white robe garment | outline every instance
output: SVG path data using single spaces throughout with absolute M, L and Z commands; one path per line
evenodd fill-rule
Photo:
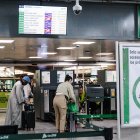
M 22 125 L 21 124 L 22 107 L 22 105 L 25 99 L 24 97 L 23 90 L 23 86 L 21 82 L 22 81 L 17 81 L 14 85 L 12 89 L 11 93 L 8 100 L 7 109 L 5 121 L 5 125 L 18 125 L 18 128 L 21 128 Z
M 29 103 L 30 99 L 29 101 L 29 95 L 31 95 L 31 86 L 28 84 L 23 87 L 25 97 L 26 103 Z

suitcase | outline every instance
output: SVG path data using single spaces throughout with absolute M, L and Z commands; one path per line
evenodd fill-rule
M 34 111 L 34 105 L 32 104 L 24 104 L 24 110 L 27 111 Z
M 23 129 L 27 128 L 27 130 L 30 130 L 32 127 L 34 131 L 35 125 L 35 111 L 22 111 L 22 127 Z

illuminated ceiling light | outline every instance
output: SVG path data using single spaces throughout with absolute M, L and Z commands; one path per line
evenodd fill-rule
M 81 70 L 85 69 L 86 70 L 92 70 L 90 69 L 94 70 L 93 69 L 97 71 L 98 70 L 102 69 L 101 68 L 100 66 L 71 66 L 73 67 L 62 68 L 65 70 L 77 70 L 75 69 Z
M 36 56 L 32 56 L 28 58 L 35 59 L 39 59 L 43 57 Z
M 94 65 L 108 66 L 115 65 L 117 64 L 111 63 L 103 63 L 99 62 Z
M 63 70 L 76 70 L 76 66 L 71 66 L 73 67 L 63 68 Z
M 102 68 L 107 68 L 109 66 L 105 65 L 101 65 Z
M 0 67 L 0 70 L 3 70 L 7 67 Z
M 56 52 L 43 52 L 40 54 L 45 55 L 54 55 L 58 53 Z
M 65 62 L 59 62 L 53 65 L 65 66 L 70 65 L 78 65 L 76 64 Z
M 13 43 L 15 41 L 13 40 L 0 40 L 0 43 Z
M 77 60 L 65 60 L 63 61 L 67 61 L 70 62 L 68 61 L 73 62 Z
M 27 72 L 27 75 L 33 75 L 35 74 L 31 72 Z
M 68 50 L 77 48 L 75 47 L 58 47 L 57 49 Z
M 0 46 L 0 50 L 1 49 L 5 48 L 5 46 Z
M 15 75 L 20 74 L 21 74 L 34 75 L 34 73 L 21 70 L 15 69 Z
M 95 54 L 100 56 L 101 55 L 112 55 L 114 53 L 99 53 Z
M 77 57 L 80 59 L 91 59 L 93 57 Z
M 116 60 L 107 60 L 105 61 L 112 62 L 116 62 Z
M 21 70 L 19 70 L 15 69 L 15 74 L 22 74 L 25 73 Z
M 96 42 L 91 42 L 85 41 L 87 42 L 82 41 L 78 41 L 72 44 L 74 44 L 81 45 L 79 44 L 88 45 L 95 43 Z

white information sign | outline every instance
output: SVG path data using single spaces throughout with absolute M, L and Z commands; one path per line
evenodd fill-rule
M 60 83 L 65 81 L 66 74 L 67 75 L 68 75 L 72 77 L 73 80 L 73 71 L 69 71 L 71 70 L 67 71 L 57 71 L 57 83 Z
M 105 81 L 108 82 L 116 82 L 116 71 L 106 71 L 105 74 Z
M 65 75 L 66 77 L 65 71 L 57 71 L 57 83 L 60 83 L 65 81 Z
M 50 71 L 43 71 L 42 74 L 42 84 L 50 84 Z
M 120 57 L 120 83 L 121 91 L 120 89 L 121 105 L 121 125 L 125 127 L 140 127 L 140 44 L 138 43 L 120 43 L 119 47 Z

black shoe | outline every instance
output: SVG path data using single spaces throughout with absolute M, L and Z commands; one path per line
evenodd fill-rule
M 25 130 L 25 128 L 18 128 L 18 130 Z
M 70 132 L 67 128 L 65 131 L 66 132 Z

